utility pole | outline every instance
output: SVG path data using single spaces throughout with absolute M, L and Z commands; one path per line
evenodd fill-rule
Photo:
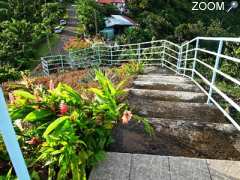
M 94 14 L 95 26 L 95 35 L 97 35 L 98 31 L 98 27 L 97 26 L 98 24 L 97 23 L 96 10 L 94 10 Z

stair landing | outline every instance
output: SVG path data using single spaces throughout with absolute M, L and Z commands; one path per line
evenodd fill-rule
M 107 153 L 107 158 L 96 167 L 92 171 L 90 175 L 90 180 L 240 180 L 240 161 L 232 161 L 218 160 L 202 159 L 179 157 L 164 156 L 148 155 L 139 154 L 119 153 Z

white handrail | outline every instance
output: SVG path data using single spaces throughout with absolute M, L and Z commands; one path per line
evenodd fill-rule
M 134 60 L 138 60 L 140 62 L 144 62 L 148 65 L 160 65 L 169 69 L 179 74 L 190 78 L 208 97 L 208 104 L 215 104 L 239 131 L 240 127 L 227 111 L 225 111 L 212 95 L 213 91 L 221 97 L 230 105 L 240 113 L 240 106 L 226 94 L 219 89 L 216 84 L 217 75 L 227 79 L 234 85 L 239 86 L 240 84 L 240 77 L 238 79 L 231 76 L 226 72 L 222 72 L 220 68 L 220 62 L 223 60 L 229 61 L 240 64 L 240 59 L 229 55 L 225 55 L 222 49 L 227 42 L 236 43 L 240 43 L 240 38 L 220 37 L 197 37 L 189 41 L 185 42 L 180 45 L 166 40 L 160 40 L 138 43 L 108 46 L 97 46 L 81 50 L 71 52 L 69 55 L 61 56 L 50 56 L 42 58 L 42 65 L 44 73 L 47 75 L 53 71 L 55 71 L 59 68 L 66 69 L 79 67 L 77 62 L 81 61 L 81 67 L 89 67 L 89 60 L 92 65 L 97 64 L 110 65 L 119 64 Z M 210 41 L 215 41 L 219 43 L 218 52 L 214 52 L 212 51 L 203 46 Z M 199 71 L 201 71 L 198 67 L 199 64 L 209 69 L 212 73 L 211 82 Z M 213 67 L 206 62 L 201 59 L 202 54 L 215 57 L 215 66 Z M 200 78 L 208 88 L 206 91 L 194 78 Z M 64 63 L 62 59 L 60 68 L 59 61 L 60 63 L 59 57 L 64 57 Z M 93 58 L 97 58 L 97 60 L 93 62 Z M 53 67 L 54 61 L 57 61 Z M 190 71 L 191 75 L 187 75 Z M 125 52 L 130 50 L 132 52 Z M 49 63 L 49 62 L 51 62 L 51 67 Z

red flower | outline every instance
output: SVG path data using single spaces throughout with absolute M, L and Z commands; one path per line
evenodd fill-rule
M 63 115 L 68 112 L 68 108 L 67 104 L 64 103 L 64 101 L 61 101 L 59 108 L 60 108 L 60 114 Z

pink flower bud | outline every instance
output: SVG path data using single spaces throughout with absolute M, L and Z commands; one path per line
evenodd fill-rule
M 60 114 L 63 115 L 68 112 L 68 108 L 67 104 L 64 103 L 64 101 L 61 101 L 59 108 L 60 108 Z
M 36 145 L 40 144 L 40 140 L 38 138 L 34 137 L 32 137 L 32 139 L 28 141 L 26 141 L 27 144 L 32 145 Z
M 122 118 L 122 123 L 124 124 L 128 124 L 128 123 L 131 119 L 132 118 L 132 114 L 131 111 L 124 111 Z
M 13 93 L 10 92 L 8 95 L 9 95 L 9 98 L 10 104 L 14 104 L 15 100 L 15 98 L 13 94 Z
M 54 89 L 54 85 L 53 80 L 50 80 L 49 85 L 49 90 L 53 90 Z

